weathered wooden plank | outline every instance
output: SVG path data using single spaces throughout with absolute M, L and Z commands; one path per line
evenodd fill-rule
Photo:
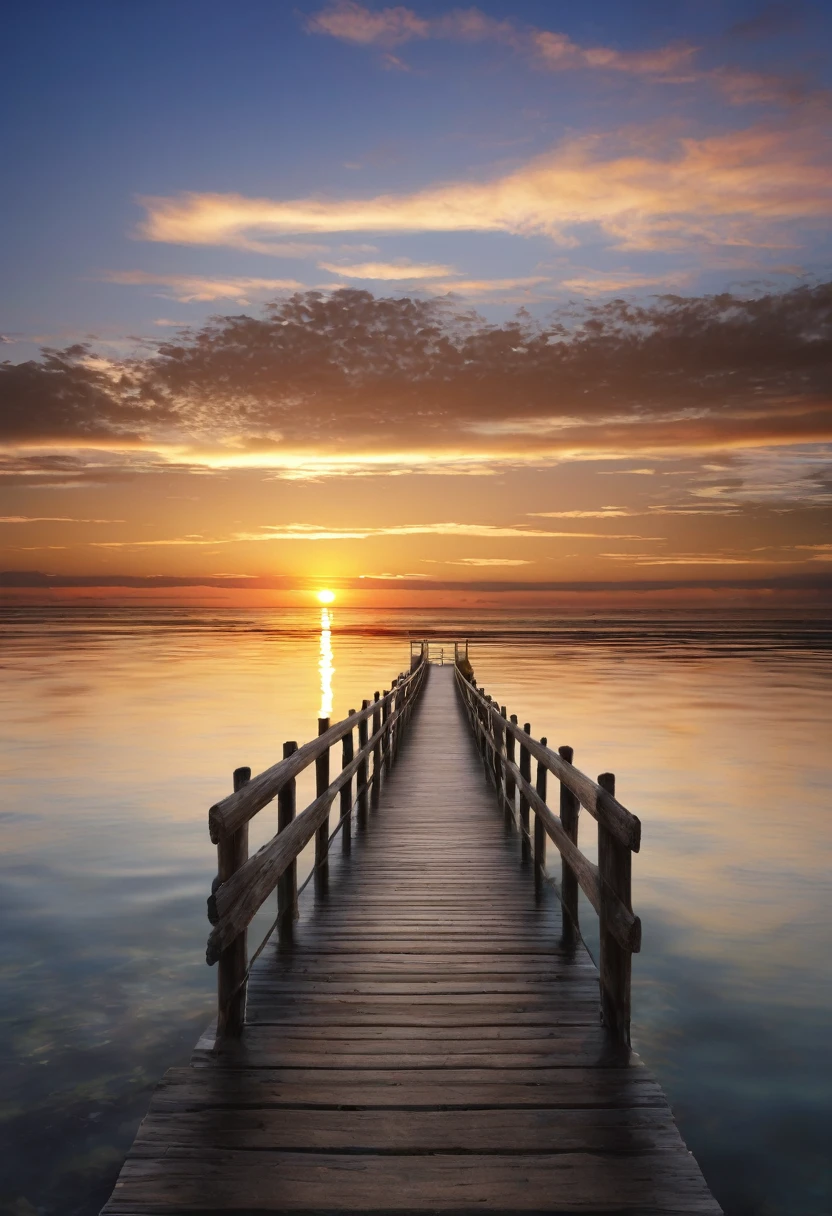
M 128 1162 L 105 1213 L 134 1212 L 137 1200 L 156 1211 L 272 1211 L 307 1209 L 322 1211 L 390 1211 L 410 1209 L 512 1211 L 620 1212 L 629 1208 L 644 1214 L 659 1210 L 712 1216 L 720 1211 L 688 1153 L 683 1150 L 627 1155 L 584 1153 L 505 1155 L 437 1154 L 428 1156 L 270 1152 L 224 1152 L 173 1150 L 161 1157 L 133 1157 Z
M 576 1107 L 621 1108 L 668 1105 L 658 1085 L 644 1068 L 448 1069 L 440 1067 L 432 1070 L 373 1069 L 173 1069 L 162 1081 L 153 1102 L 153 1111 L 197 1110 L 212 1107 L 344 1107 L 414 1109 L 422 1108 L 465 1109 L 532 1107 L 551 1109 Z
M 292 1110 L 232 1108 L 157 1113 L 140 1126 L 135 1152 L 152 1153 L 171 1145 L 224 1149 L 302 1149 L 424 1153 L 443 1152 L 563 1153 L 581 1151 L 613 1153 L 641 1153 L 680 1148 L 683 1143 L 667 1109 L 655 1107 L 588 1110 L 517 1109 L 451 1110 Z
M 401 1024 L 375 1026 L 371 1025 L 336 1023 L 326 1035 L 327 1042 L 335 1042 L 355 1050 L 363 1050 L 365 1043 L 369 1048 L 375 1041 L 384 1044 L 404 1040 L 407 1044 L 437 1042 L 447 1044 L 455 1051 L 457 1042 L 463 1046 L 470 1043 L 480 1050 L 490 1042 L 498 1051 L 532 1041 L 542 1043 L 569 1039 L 570 1033 L 584 1037 L 591 1033 L 603 1036 L 603 1029 L 596 1021 L 591 1028 L 581 1026 L 570 1031 L 548 1024 L 526 1026 L 512 1024 L 475 1027 L 466 1025 L 445 1027 L 425 1025 L 415 1037 L 412 1028 Z M 248 1024 L 242 1046 L 262 1033 L 267 1036 L 275 1034 L 278 1042 L 298 1043 L 310 1040 L 320 1042 L 323 1036 L 315 1026 L 305 1021 L 281 1025 L 278 1031 L 272 1031 L 267 1024 L 260 1025 Z

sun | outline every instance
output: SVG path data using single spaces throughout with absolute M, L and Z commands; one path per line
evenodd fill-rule
M 319 603 L 323 605 L 329 605 L 335 602 L 335 594 L 332 590 L 324 589 L 317 592 L 317 598 Z

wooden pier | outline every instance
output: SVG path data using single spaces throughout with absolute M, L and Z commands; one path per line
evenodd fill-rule
M 661 1088 L 629 1048 L 630 954 L 639 947 L 640 926 L 630 907 L 630 860 L 639 845 L 640 824 L 616 799 L 610 776 L 594 783 L 571 764 L 571 749 L 549 750 L 476 687 L 466 658 L 436 667 L 423 643 L 408 672 L 341 723 L 320 722 L 320 736 L 300 749 L 287 743 L 282 761 L 255 779 L 238 769 L 234 793 L 210 810 L 210 827 L 219 852 L 219 874 L 210 901 L 209 961 L 219 963 L 219 1030 L 203 1037 L 189 1067 L 169 1070 L 153 1099 L 105 1212 L 116 1216 L 267 1212 L 368 1213 L 464 1212 L 609 1213 L 644 1216 L 721 1212 L 681 1139 Z M 275 933 L 250 968 L 244 927 L 276 889 Z M 579 936 L 577 894 L 580 885 L 601 917 L 600 977 Z M 280 831 L 264 849 L 247 860 L 247 822 L 276 796 Z M 596 868 L 577 849 L 580 805 L 599 822 L 599 862 Z M 314 835 L 317 864 L 311 890 L 298 901 L 294 859 Z M 318 798 L 296 817 L 294 778 L 309 764 L 316 765 Z M 544 870 L 547 839 L 559 849 L 559 894 Z M 342 770 L 330 780 L 330 749 L 340 745 Z M 557 814 L 547 804 L 548 777 L 557 778 Z M 340 821 L 330 837 L 329 814 L 335 805 Z

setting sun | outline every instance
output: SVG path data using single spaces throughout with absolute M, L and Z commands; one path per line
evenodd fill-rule
M 317 592 L 317 601 L 323 605 L 328 605 L 334 603 L 336 597 L 334 592 L 330 590 L 325 589 Z

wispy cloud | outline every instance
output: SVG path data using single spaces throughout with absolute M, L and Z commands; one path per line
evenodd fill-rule
M 253 296 L 260 296 L 278 291 L 298 289 L 303 285 L 294 279 L 253 278 L 249 277 L 215 278 L 191 275 L 159 274 L 137 270 L 107 272 L 101 277 L 108 282 L 126 285 L 159 287 L 167 289 L 160 295 L 182 302 L 206 302 L 223 299 L 231 299 L 240 304 L 248 304 Z M 159 325 L 174 325 L 179 323 L 161 319 L 154 322 Z
M 473 567 L 514 567 L 533 564 L 530 560 L 513 558 L 477 558 L 469 557 L 445 563 Z
M 470 538 L 528 540 L 571 539 L 662 541 L 662 537 L 592 532 L 552 531 L 524 526 L 505 526 L 473 523 L 442 522 L 372 527 L 339 528 L 300 523 L 265 525 L 255 530 L 238 531 L 229 536 L 206 536 L 198 534 L 167 538 L 146 539 L 142 538 L 91 542 L 93 548 L 146 548 L 172 546 L 194 546 L 198 547 L 246 542 L 273 542 L 304 541 L 309 542 L 360 541 L 381 537 L 440 536 Z M 463 564 L 479 565 L 506 564 L 529 564 L 499 559 L 466 559 Z
M 424 573 L 376 573 L 374 574 L 365 574 L 358 576 L 360 580 L 395 581 L 412 580 L 430 580 L 431 576 Z
M 431 290 L 438 292 L 452 292 L 467 296 L 485 296 L 517 291 L 523 289 L 530 289 L 551 281 L 547 275 L 537 275 L 512 278 L 466 279 L 433 282 L 428 285 Z
M 422 264 L 404 260 L 392 262 L 371 262 L 344 264 L 319 262 L 319 268 L 348 278 L 385 281 L 434 279 L 457 274 L 453 267 L 440 264 Z
M 590 136 L 573 139 L 509 174 L 482 181 L 455 181 L 410 193 L 332 200 L 310 197 L 284 200 L 246 197 L 238 194 L 190 194 L 143 199 L 147 215 L 139 230 L 150 241 L 233 246 L 244 240 L 280 233 L 405 232 L 472 231 L 540 235 L 571 245 L 593 224 L 618 248 L 649 250 L 694 245 L 700 251 L 709 245 L 771 247 L 778 225 L 824 220 L 832 206 L 832 167 L 821 152 L 826 143 L 812 113 L 801 121 L 785 126 L 759 126 L 705 138 L 667 139 L 656 144 L 655 132 L 629 132 L 629 148 L 620 132 L 613 138 Z M 213 280 L 188 284 L 179 276 L 133 278 L 115 280 L 169 285 L 186 298 L 201 290 L 211 292 Z M 584 290 L 598 282 L 591 276 L 579 277 Z M 230 282 L 217 281 L 216 289 L 229 293 Z M 238 295 L 253 287 L 240 280 Z
M 644 467 L 642 468 L 620 469 L 604 470 L 595 470 L 600 475 L 607 475 L 611 476 L 630 475 L 648 476 L 655 475 L 656 471 L 655 468 Z
M 604 294 L 612 292 L 623 292 L 645 287 L 679 288 L 691 277 L 683 272 L 650 275 L 626 272 L 616 272 L 604 274 L 599 272 L 574 276 L 560 281 L 560 286 L 567 289 L 581 292 L 588 295 Z
M 641 51 L 621 51 L 607 46 L 582 46 L 565 34 L 522 26 L 510 20 L 495 19 L 475 8 L 452 10 L 436 17 L 426 18 L 403 6 L 388 7 L 372 10 L 354 0 L 337 0 L 307 20 L 306 27 L 309 33 L 327 35 L 349 43 L 387 48 L 415 40 L 444 39 L 473 42 L 492 41 L 533 54 L 543 66 L 553 70 L 588 69 L 621 72 L 642 76 L 674 79 L 689 69 L 697 48 L 685 43 Z
M 694 566 L 770 564 L 769 559 L 748 556 L 743 554 L 693 553 L 658 556 L 654 554 L 609 552 L 599 554 L 600 557 L 635 566 L 670 566 L 675 565 Z
M 740 504 L 766 504 L 773 505 L 801 503 L 820 507 L 832 504 L 832 444 L 804 445 L 796 444 L 784 450 L 772 449 L 737 453 L 732 464 L 726 467 L 714 466 L 704 470 L 700 477 L 700 484 L 692 488 L 691 493 L 696 498 L 707 501 L 709 507 L 737 508 Z
M 383 66 L 409 71 L 409 65 L 389 50 L 409 42 L 436 39 L 469 42 L 493 42 L 520 54 L 536 68 L 559 73 L 575 71 L 612 74 L 665 85 L 705 85 L 720 93 L 730 104 L 743 105 L 773 102 L 790 106 L 805 99 L 806 89 L 800 80 L 728 64 L 715 67 L 702 66 L 697 62 L 700 48 L 687 41 L 627 51 L 608 45 L 579 43 L 562 31 L 539 28 L 508 19 L 498 20 L 475 8 L 455 9 L 427 19 L 403 5 L 372 10 L 354 0 L 335 0 L 305 22 L 308 33 L 329 36 L 354 45 L 380 48 Z
M 346 41 L 364 45 L 380 43 L 386 46 L 395 45 L 417 38 L 430 37 L 430 22 L 420 18 L 412 11 L 402 6 L 387 8 L 380 11 L 372 11 L 351 0 L 341 0 L 309 18 L 306 27 L 310 33 L 324 34 Z
M 0 516 L 0 524 L 60 523 L 103 525 L 118 524 L 124 524 L 124 519 L 81 518 L 61 516 L 24 516 L 20 515 L 14 516 Z
M 584 510 L 576 509 L 572 510 L 537 512 L 529 512 L 528 514 L 536 518 L 603 518 L 628 516 L 634 513 L 631 509 L 616 507 L 604 507 L 597 510 Z
M 581 46 L 563 33 L 547 31 L 534 31 L 531 35 L 531 42 L 545 66 L 555 70 L 588 69 L 618 72 L 673 82 L 689 81 L 692 62 L 698 48 L 688 44 L 667 45 L 659 48 L 636 51 L 623 51 L 604 46 Z
M 798 545 L 794 547 L 799 550 L 806 550 L 812 552 L 811 560 L 823 562 L 832 562 L 832 544 L 826 543 L 821 544 L 807 545 Z
M 554 531 L 524 526 L 507 526 L 487 524 L 449 522 L 397 525 L 353 529 L 321 528 L 311 524 L 267 525 L 255 532 L 236 533 L 235 540 L 338 540 L 365 539 L 378 536 L 404 536 L 427 535 L 488 538 L 539 539 L 566 538 L 663 540 L 661 537 L 624 536 L 598 532 Z

